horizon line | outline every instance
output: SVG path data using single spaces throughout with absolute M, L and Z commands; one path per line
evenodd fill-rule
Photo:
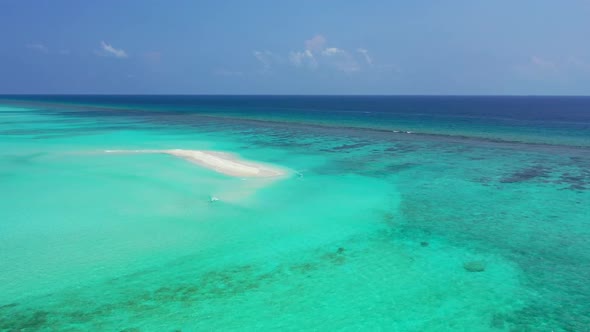
M 250 96 L 269 97 L 590 97 L 590 95 L 560 94 L 475 94 L 220 94 L 205 94 L 173 93 L 169 94 L 163 93 L 155 93 L 151 94 L 145 93 L 136 94 L 116 93 L 20 93 L 8 94 L 0 93 L 0 97 L 29 96 L 182 96 L 207 97 L 211 96 L 226 97 L 246 97 Z

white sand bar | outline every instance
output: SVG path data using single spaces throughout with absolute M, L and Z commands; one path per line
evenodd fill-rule
M 223 174 L 238 177 L 261 177 L 265 178 L 278 177 L 285 175 L 286 171 L 277 167 L 240 159 L 231 154 L 213 151 L 173 149 L 172 149 L 170 150 L 105 150 L 106 153 L 149 153 L 166 154 L 182 158 L 201 166 Z

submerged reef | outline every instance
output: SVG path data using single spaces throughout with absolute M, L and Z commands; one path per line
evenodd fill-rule
M 485 271 L 486 267 L 484 263 L 480 261 L 471 261 L 463 264 L 464 269 L 469 272 L 481 272 Z
M 91 298 L 95 295 L 92 289 L 73 290 L 62 294 L 48 295 L 34 299 L 31 304 L 12 303 L 0 306 L 0 331 L 79 330 L 94 330 L 109 329 L 113 326 L 122 331 L 141 331 L 141 326 L 128 327 L 122 326 L 117 317 L 121 315 L 130 317 L 132 321 L 141 322 L 153 316 L 170 314 L 170 310 L 177 306 L 184 308 L 193 307 L 197 312 L 210 302 L 228 300 L 246 293 L 253 292 L 285 278 L 313 273 L 319 270 L 346 263 L 346 254 L 343 246 L 329 251 L 318 251 L 306 260 L 280 265 L 270 271 L 256 265 L 241 265 L 195 275 L 179 276 L 177 280 L 166 285 L 150 288 L 149 277 L 154 271 L 146 271 L 145 275 L 135 273 L 131 275 L 107 281 L 110 297 L 100 298 Z M 101 288 L 106 285 L 96 285 Z

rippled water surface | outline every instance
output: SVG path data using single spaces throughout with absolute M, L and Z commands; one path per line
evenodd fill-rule
M 468 97 L 268 97 L 108 96 L 14 97 L 0 97 L 0 330 L 54 331 L 297 330 L 486 331 L 590 331 L 590 132 L 590 98 Z M 231 178 L 166 155 L 105 155 L 107 149 L 171 149 L 175 148 L 228 151 L 246 158 L 292 169 L 292 176 L 277 181 Z

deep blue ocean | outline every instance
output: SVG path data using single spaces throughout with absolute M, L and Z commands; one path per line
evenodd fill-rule
M 87 96 L 83 95 L 69 96 L 1 96 L 0 100 L 21 100 L 38 103 L 56 103 L 60 105 L 85 105 L 89 107 L 113 108 L 122 111 L 122 107 L 128 111 L 136 110 L 177 114 L 191 113 L 232 116 L 267 121 L 289 120 L 293 122 L 320 125 L 338 124 L 379 129 L 412 131 L 423 134 L 436 134 L 452 136 L 469 136 L 510 141 L 523 141 L 533 143 L 565 143 L 571 145 L 590 145 L 587 134 L 590 129 L 590 97 L 476 96 L 193 96 L 175 95 L 137 96 L 113 95 Z M 128 115 L 120 112 L 109 114 L 99 114 L 109 116 Z M 146 115 L 137 112 L 136 116 Z

